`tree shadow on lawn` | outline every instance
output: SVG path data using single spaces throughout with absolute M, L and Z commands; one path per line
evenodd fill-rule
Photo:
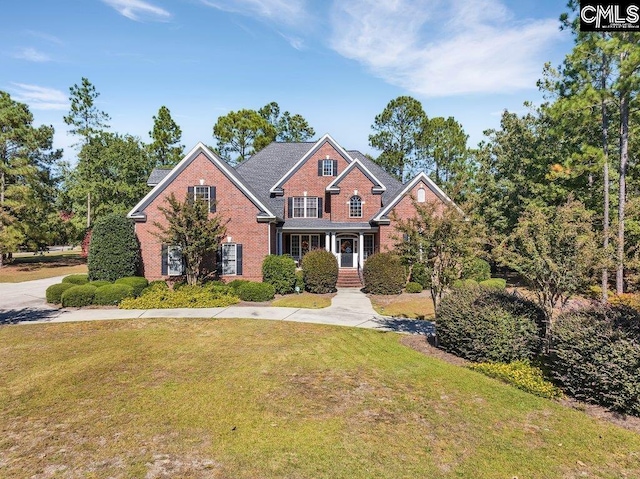
M 16 324 L 20 322 L 31 321 L 39 321 L 53 319 L 60 312 L 56 309 L 47 310 L 49 309 L 24 308 L 22 309 L 0 310 L 0 325 L 5 325 Z
M 391 331 L 412 334 L 423 335 L 428 337 L 426 338 L 435 337 L 436 333 L 435 323 L 427 320 L 417 319 L 391 318 L 379 318 L 374 321 L 378 323 L 380 328 L 384 328 Z

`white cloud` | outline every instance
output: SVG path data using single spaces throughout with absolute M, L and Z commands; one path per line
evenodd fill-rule
M 42 32 L 31 30 L 27 30 L 26 33 L 33 37 L 39 38 L 53 44 L 59 45 L 63 45 L 65 43 L 61 39 L 53 35 Z
M 51 88 L 43 87 L 36 85 L 17 83 L 12 83 L 13 88 L 11 89 L 15 100 L 26 104 L 34 110 L 67 110 L 69 105 L 67 96 L 62 91 Z
M 171 13 L 162 8 L 142 0 L 103 0 L 103 2 L 110 6 L 127 18 L 136 21 L 150 20 L 157 21 L 168 21 L 171 17 Z
M 440 97 L 454 95 L 480 93 L 503 93 L 535 87 L 535 80 L 539 77 L 547 48 L 556 42 L 560 36 L 557 19 L 515 21 L 507 8 L 498 0 L 399 0 L 384 2 L 373 0 L 341 0 L 334 3 L 331 18 L 333 29 L 331 45 L 339 54 L 362 63 L 376 75 L 388 82 L 425 97 Z
M 27 47 L 21 49 L 13 54 L 14 58 L 40 63 L 45 62 L 51 61 L 51 58 L 47 55 L 31 47 Z
M 200 0 L 203 4 L 220 10 L 244 15 L 287 25 L 298 25 L 307 18 L 306 4 L 304 0 Z

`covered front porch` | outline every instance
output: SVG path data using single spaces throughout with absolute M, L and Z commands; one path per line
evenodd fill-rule
M 309 250 L 321 248 L 333 253 L 336 257 L 340 268 L 347 268 L 360 269 L 367 257 L 378 250 L 378 228 L 367 223 L 347 224 L 339 224 L 334 223 L 313 228 L 291 225 L 287 224 L 276 230 L 276 254 L 290 254 L 298 263 Z

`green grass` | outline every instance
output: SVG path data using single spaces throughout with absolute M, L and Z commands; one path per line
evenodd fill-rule
M 39 254 L 15 254 L 13 262 L 0 268 L 0 283 L 14 283 L 47 278 L 64 275 L 83 273 L 87 273 L 86 259 L 81 257 L 79 252 L 67 251 Z
M 399 295 L 371 295 L 370 297 L 374 310 L 382 315 L 416 319 L 432 319 L 435 317 L 432 299 L 429 291 L 424 291 L 420 293 L 403 293 Z
M 318 309 L 327 307 L 331 305 L 331 297 L 323 295 L 308 293 L 302 293 L 300 294 L 296 294 L 284 296 L 273 301 L 272 301 L 271 305 L 277 307 L 307 308 L 308 309 Z
M 615 478 L 640 476 L 640 436 L 470 371 L 423 355 L 399 344 L 399 335 L 368 330 L 271 321 L 182 319 L 178 320 L 129 320 L 0 327 L 0 477 L 43 477 L 140 478 L 149 477 L 218 478 L 551 478 L 574 477 Z

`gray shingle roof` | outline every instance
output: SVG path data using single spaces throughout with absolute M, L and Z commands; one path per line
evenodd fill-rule
M 349 155 L 361 161 L 371 173 L 377 177 L 384 185 L 386 187 L 386 191 L 382 195 L 383 205 L 386 205 L 402 190 L 403 184 L 398 180 L 382 168 L 360 152 L 356 150 L 348 151 Z
M 151 173 L 147 181 L 147 186 L 155 186 L 167 176 L 172 169 L 173 168 L 154 168 Z
M 288 218 L 283 226 L 283 230 L 315 230 L 330 231 L 334 229 L 347 229 L 368 230 L 372 228 L 371 224 L 367 222 L 333 222 L 327 218 Z

